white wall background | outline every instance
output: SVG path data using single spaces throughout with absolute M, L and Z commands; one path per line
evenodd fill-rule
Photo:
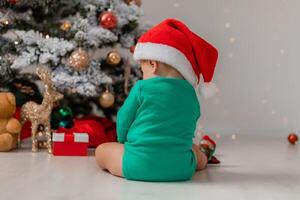
M 208 100 L 202 100 L 202 115 L 201 124 L 204 130 L 210 132 L 214 131 L 222 133 L 261 133 L 286 134 L 291 131 L 300 131 L 300 53 L 299 49 L 300 43 L 300 0 L 159 0 L 144 0 L 142 5 L 145 15 L 143 19 L 151 23 L 155 24 L 168 17 L 174 17 L 184 21 L 193 31 L 212 43 L 219 49 L 219 59 L 214 79 L 220 90 L 219 94 Z

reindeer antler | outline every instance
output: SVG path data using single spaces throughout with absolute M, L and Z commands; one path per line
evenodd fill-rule
M 46 85 L 53 87 L 52 75 L 46 68 L 38 67 L 37 66 L 36 72 L 38 76 L 45 84 Z

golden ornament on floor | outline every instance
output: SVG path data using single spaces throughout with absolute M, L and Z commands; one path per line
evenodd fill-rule
M 37 140 L 37 148 L 40 149 L 46 149 L 48 148 L 47 143 L 47 139 L 45 135 L 43 135 L 44 131 L 44 128 L 41 126 L 40 125 L 38 129 Z
M 62 23 L 60 27 L 61 30 L 66 31 L 70 30 L 70 29 L 72 26 L 70 22 L 68 21 L 66 21 Z
M 22 106 L 21 111 L 21 118 L 20 120 L 22 125 L 27 121 L 31 121 L 32 144 L 32 151 L 35 152 L 38 150 L 38 146 L 37 137 L 39 133 L 39 126 L 43 126 L 43 133 L 47 138 L 47 145 L 48 153 L 52 153 L 51 140 L 51 134 L 50 117 L 54 103 L 58 101 L 63 98 L 63 95 L 55 90 L 54 85 L 51 79 L 51 74 L 48 70 L 41 68 L 37 68 L 37 74 L 44 83 L 45 87 L 42 104 L 38 104 L 32 101 L 26 103 Z M 20 145 L 20 135 L 18 141 Z
M 118 53 L 120 52 L 113 50 L 115 51 L 112 51 L 107 54 L 106 61 L 109 65 L 115 66 L 119 64 L 120 63 L 122 59 L 120 54 Z
M 99 104 L 104 108 L 108 108 L 114 105 L 115 98 L 113 94 L 106 89 L 105 92 L 103 92 L 99 98 Z
M 130 5 L 130 4 L 134 4 L 140 7 L 141 7 L 142 1 L 140 0 L 125 0 L 126 3 Z
M 90 64 L 90 57 L 86 51 L 80 48 L 76 50 L 75 50 L 71 55 L 68 60 L 68 63 L 76 70 L 84 70 L 88 68 Z
M 288 141 L 292 144 L 294 145 L 297 144 L 298 140 L 298 138 L 297 134 L 293 133 L 290 133 L 288 136 Z
M 37 141 L 38 150 L 39 149 L 47 149 L 47 141 Z

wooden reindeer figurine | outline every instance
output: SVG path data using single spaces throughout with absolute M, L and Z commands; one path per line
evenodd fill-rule
M 50 122 L 51 112 L 55 102 L 56 102 L 63 98 L 63 95 L 55 90 L 54 85 L 51 79 L 52 75 L 48 70 L 41 68 L 37 68 L 37 74 L 40 79 L 44 82 L 45 88 L 43 101 L 40 105 L 32 101 L 28 102 L 22 106 L 21 111 L 21 124 L 23 124 L 27 121 L 31 121 L 32 143 L 32 151 L 35 152 L 38 150 L 38 146 L 37 135 L 39 127 L 43 125 L 43 131 L 47 138 L 47 145 L 48 153 L 52 153 L 51 140 L 51 129 Z

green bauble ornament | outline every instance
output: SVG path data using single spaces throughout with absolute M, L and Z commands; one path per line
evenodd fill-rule
M 61 107 L 60 107 L 58 111 L 59 111 L 59 113 L 62 117 L 66 117 L 70 116 L 73 117 L 73 114 L 71 108 L 70 108 L 67 106 L 63 106 Z
M 74 125 L 72 120 L 68 119 L 66 119 L 59 122 L 59 127 L 70 128 L 74 126 L 72 125 Z
M 74 126 L 73 117 L 73 113 L 70 107 L 66 106 L 58 106 L 52 110 L 51 119 L 51 125 L 52 129 L 58 129 L 59 127 L 70 128 Z

